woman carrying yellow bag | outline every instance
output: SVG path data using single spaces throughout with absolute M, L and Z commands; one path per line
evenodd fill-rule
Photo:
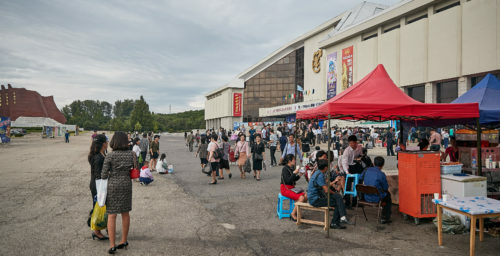
M 97 237 L 98 240 L 108 240 L 108 237 L 104 236 L 100 231 L 102 229 L 94 229 L 92 226 L 93 220 L 95 213 L 95 207 L 99 206 L 95 202 L 97 195 L 97 191 L 96 180 L 101 179 L 101 173 L 104 162 L 105 157 L 105 153 L 108 147 L 107 139 L 105 135 L 100 134 L 93 139 L 88 157 L 88 161 L 91 167 L 91 175 L 90 186 L 91 194 L 93 199 L 94 207 L 90 214 L 88 222 L 91 227 L 92 233 L 92 238 L 94 241 Z
M 107 219 L 108 217 L 106 211 L 106 206 L 100 207 L 98 203 L 96 202 L 92 215 L 91 220 L 91 230 L 95 231 L 99 231 L 107 228 Z

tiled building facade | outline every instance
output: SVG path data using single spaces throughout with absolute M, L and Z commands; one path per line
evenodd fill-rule
M 245 107 L 243 111 L 243 122 L 267 121 L 259 119 L 259 108 L 270 107 L 299 102 L 303 101 L 302 95 L 297 89 L 297 84 L 303 88 L 304 84 L 304 47 L 290 53 L 245 82 L 244 95 L 245 95 L 243 103 Z M 294 99 L 286 98 L 289 94 L 296 94 Z

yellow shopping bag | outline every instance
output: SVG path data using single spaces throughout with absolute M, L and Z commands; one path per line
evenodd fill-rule
M 108 216 L 106 212 L 106 206 L 100 207 L 97 202 L 96 202 L 91 218 L 91 230 L 101 230 L 106 228 L 107 226 L 107 220 Z

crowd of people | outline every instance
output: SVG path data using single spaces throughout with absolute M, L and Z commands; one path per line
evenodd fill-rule
M 282 195 L 299 202 L 306 202 L 316 207 L 332 206 L 334 213 L 330 227 L 334 229 L 344 229 L 346 224 L 354 224 L 347 217 L 347 210 L 351 209 L 357 202 L 353 196 L 343 194 L 344 188 L 351 190 L 353 185 L 351 181 L 346 182 L 346 174 L 360 174 L 360 183 L 378 188 L 381 197 L 367 195 L 364 200 L 370 202 L 384 202 L 381 223 L 391 223 L 391 196 L 388 190 L 387 178 L 382 170 L 386 161 L 382 156 L 375 157 L 373 163 L 366 151 L 380 143 L 387 147 L 387 156 L 394 156 L 394 145 L 401 145 L 397 135 L 392 128 L 386 129 L 353 127 L 342 128 L 334 127 L 328 132 L 316 122 L 306 123 L 302 122 L 296 125 L 292 123 L 283 123 L 273 127 L 266 125 L 259 129 L 242 126 L 232 130 L 218 129 L 209 129 L 202 133 L 198 130 L 185 133 L 186 146 L 190 152 L 196 147 L 196 157 L 200 158 L 201 171 L 211 178 L 209 184 L 214 185 L 225 177 L 232 178 L 230 163 L 236 163 L 242 180 L 251 172 L 255 180 L 259 182 L 262 178 L 262 171 L 266 169 L 266 151 L 268 151 L 270 166 L 282 165 L 280 191 Z M 99 134 L 95 131 L 93 135 L 88 159 L 91 169 L 90 189 L 94 208 L 97 194 L 96 179 L 108 179 L 106 203 L 108 238 L 98 230 L 92 230 L 92 239 L 110 240 L 109 254 L 128 246 L 127 236 L 130 224 L 130 212 L 132 208 L 132 180 L 130 174 L 130 169 L 140 169 L 140 174 L 137 180 L 141 185 L 150 185 L 154 180 L 152 172 L 167 173 L 166 153 L 160 154 L 160 136 L 152 133 L 133 133 L 116 132 L 110 141 L 105 133 Z M 443 143 L 446 150 L 442 154 L 443 159 L 450 157 L 451 162 L 457 159 L 456 141 L 444 130 L 440 132 L 431 129 L 427 137 L 423 134 L 414 135 L 418 131 L 411 130 L 408 140 L 413 141 L 417 135 L 420 149 L 439 150 Z M 115 238 L 117 214 L 122 215 L 122 237 L 117 246 Z M 308 183 L 307 190 L 296 187 L 297 181 L 303 177 Z M 332 147 L 330 151 L 321 150 L 320 145 L 330 142 Z M 296 220 L 298 211 L 294 208 L 290 219 Z M 279 151 L 279 162 L 275 157 Z M 113 150 L 108 153 L 108 146 Z

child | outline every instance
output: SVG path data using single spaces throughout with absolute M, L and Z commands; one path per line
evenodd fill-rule
M 153 183 L 153 177 L 149 168 L 149 163 L 148 161 L 144 161 L 144 164 L 140 172 L 140 178 L 139 178 L 141 186 L 142 185 L 149 185 L 152 181 Z
M 166 158 L 166 154 L 164 153 L 162 153 L 159 161 L 157 162 L 156 169 L 157 170 L 159 174 L 164 174 L 168 173 L 168 166 Z

